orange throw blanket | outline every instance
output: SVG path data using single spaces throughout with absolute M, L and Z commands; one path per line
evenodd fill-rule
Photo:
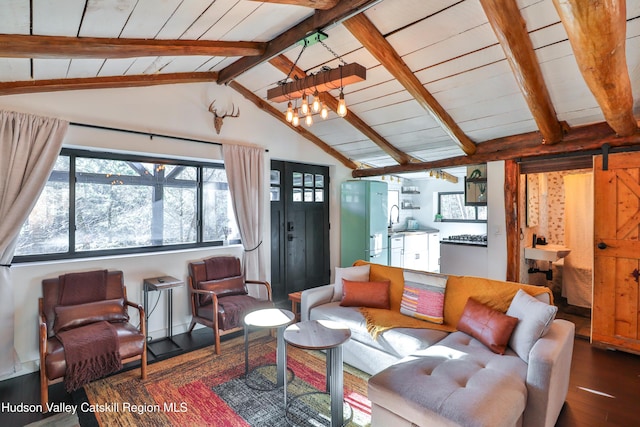
M 391 304 L 391 310 L 368 308 L 359 308 L 365 318 L 368 332 L 376 339 L 380 334 L 389 329 L 401 327 L 406 328 L 424 328 L 454 332 L 461 316 L 468 298 L 472 297 L 482 303 L 502 312 L 506 312 L 510 305 L 513 298 L 520 288 L 534 297 L 545 293 L 549 295 L 549 300 L 553 304 L 553 296 L 550 288 L 538 286 L 466 276 L 449 276 L 445 293 L 444 312 L 444 324 L 440 325 L 424 321 L 401 314 L 399 309 L 404 281 L 402 268 L 371 264 L 370 280 L 375 281 L 383 279 L 391 280 L 390 296 Z M 356 261 L 355 265 L 363 265 L 368 263 L 362 261 Z

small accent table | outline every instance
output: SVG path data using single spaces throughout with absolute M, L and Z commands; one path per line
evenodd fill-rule
M 330 394 L 331 418 L 331 427 L 342 426 L 344 417 L 343 408 L 344 393 L 343 386 L 343 365 L 342 344 L 351 338 L 351 330 L 346 326 L 336 322 L 325 320 L 312 320 L 298 323 L 288 326 L 284 332 L 284 340 L 289 344 L 299 348 L 311 350 L 326 350 L 326 391 Z M 285 384 L 285 403 L 286 401 L 286 382 Z
M 288 294 L 288 298 L 291 302 L 291 310 L 295 316 L 296 321 L 300 321 L 300 317 L 299 306 L 301 303 L 301 297 L 302 291 L 299 291 Z
M 245 362 L 245 380 L 248 380 L 249 372 L 248 342 L 249 328 L 270 329 L 277 328 L 276 363 L 276 383 L 271 387 L 264 387 L 254 386 L 247 381 L 247 385 L 252 388 L 260 390 L 271 390 L 283 386 L 286 382 L 286 347 L 283 336 L 285 327 L 291 323 L 295 317 L 291 311 L 275 308 L 270 308 L 266 309 L 260 309 L 249 313 L 243 318 L 244 328 Z
M 181 348 L 172 338 L 173 334 L 172 329 L 172 295 L 173 289 L 184 286 L 184 282 L 171 276 L 162 276 L 158 277 L 143 279 L 143 284 L 145 319 L 148 332 L 148 319 L 150 314 L 148 310 L 148 292 L 153 291 L 167 291 L 167 336 L 163 338 L 154 341 L 148 342 L 147 347 L 150 352 L 156 357 L 163 354 L 181 350 Z M 149 338 L 147 333 L 147 340 Z

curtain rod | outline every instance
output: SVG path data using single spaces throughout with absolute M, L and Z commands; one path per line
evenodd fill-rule
M 89 128 L 112 131 L 128 133 L 139 135 L 149 136 L 151 140 L 155 136 L 165 138 L 185 141 L 192 142 L 208 144 L 222 146 L 222 143 L 200 140 L 189 138 L 185 138 L 173 136 L 159 134 L 140 131 L 131 130 L 108 127 L 75 122 L 68 123 L 73 126 Z M 265 149 L 266 153 L 270 150 Z

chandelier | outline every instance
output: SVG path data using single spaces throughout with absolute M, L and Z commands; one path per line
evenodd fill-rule
M 299 42 L 302 46 L 302 50 L 293 64 L 286 78 L 279 82 L 277 86 L 267 91 L 267 99 L 273 102 L 288 102 L 285 117 L 288 122 L 297 127 L 302 119 L 310 127 L 313 123 L 313 115 L 318 113 L 323 120 L 329 116 L 329 108 L 321 99 L 320 94 L 335 89 L 341 89 L 335 109 L 339 117 L 345 117 L 348 113 L 343 90 L 344 86 L 366 80 L 366 68 L 356 63 L 347 64 L 322 41 L 329 36 L 321 32 L 317 32 Z M 316 73 L 300 79 L 289 81 L 292 73 L 306 47 L 319 42 L 341 62 L 338 68 L 332 69 L 328 67 L 324 67 Z

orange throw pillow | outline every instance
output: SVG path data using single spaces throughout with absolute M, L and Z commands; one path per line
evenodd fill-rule
M 518 322 L 518 318 L 510 316 L 489 307 L 472 298 L 469 298 L 457 326 L 458 330 L 468 334 L 482 343 L 495 353 L 500 354 L 504 354 L 508 343 L 513 332 Z
M 389 292 L 390 286 L 390 281 L 370 282 L 362 282 L 343 279 L 343 294 L 340 306 L 351 306 L 390 309 L 390 304 Z

